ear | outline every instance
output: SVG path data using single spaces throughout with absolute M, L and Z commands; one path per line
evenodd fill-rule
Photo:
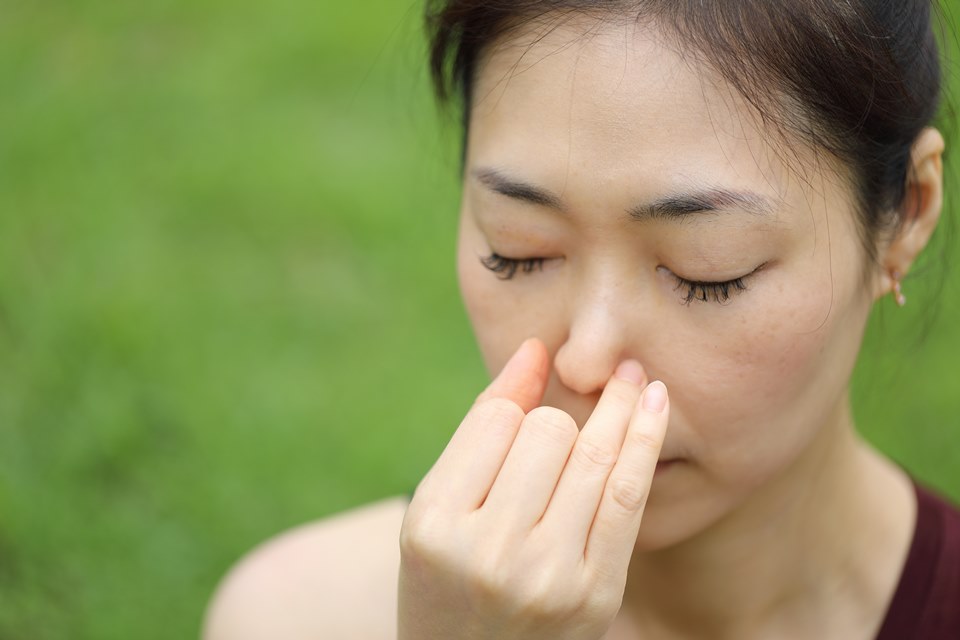
M 880 250 L 879 263 L 883 270 L 877 279 L 874 294 L 875 299 L 881 298 L 892 290 L 894 282 L 891 274 L 897 271 L 902 278 L 907 274 L 917 257 L 929 242 L 939 220 L 943 202 L 943 177 L 942 156 L 945 145 L 943 137 L 937 129 L 928 127 L 923 130 L 914 142 L 911 153 L 911 165 L 908 171 L 905 197 L 900 212 L 903 222 L 897 234 Z

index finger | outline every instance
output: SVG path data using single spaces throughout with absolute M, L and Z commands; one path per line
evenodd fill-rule
M 539 340 L 529 339 L 521 345 L 500 373 L 480 395 L 419 487 L 414 497 L 422 491 L 433 499 L 461 509 L 474 510 L 482 503 L 499 472 L 516 436 L 525 413 L 539 405 L 546 385 L 548 358 L 546 348 Z
M 543 342 L 536 338 L 529 338 L 523 342 L 501 371 L 485 390 L 476 398 L 475 405 L 493 398 L 502 398 L 514 402 L 526 413 L 539 406 L 544 394 L 549 374 L 549 355 Z

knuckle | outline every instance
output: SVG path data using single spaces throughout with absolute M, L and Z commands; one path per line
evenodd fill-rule
M 661 445 L 661 440 L 643 429 L 629 429 L 626 437 L 627 443 L 631 447 L 640 449 L 644 451 L 655 452 L 659 452 Z
M 617 458 L 617 453 L 608 447 L 594 442 L 589 439 L 581 438 L 577 442 L 571 455 L 571 461 L 582 469 L 589 471 L 605 470 L 611 468 Z
M 530 412 L 524 420 L 523 427 L 534 430 L 551 440 L 570 446 L 575 440 L 579 431 L 576 423 L 571 416 L 562 410 L 550 407 L 538 407 Z
M 449 525 L 446 518 L 436 507 L 428 506 L 415 511 L 409 508 L 402 522 L 399 537 L 400 555 L 407 558 L 436 559 L 440 553 L 441 543 L 448 535 Z
M 504 602 L 509 599 L 509 590 L 511 586 L 511 577 L 509 571 L 500 554 L 494 553 L 476 555 L 464 574 L 464 584 L 469 598 L 474 602 L 486 604 Z
M 523 597 L 523 609 L 526 616 L 532 619 L 542 621 L 567 619 L 575 614 L 583 607 L 583 599 L 580 592 L 571 588 L 571 581 L 557 572 L 545 571 L 540 574 L 539 579 L 533 580 L 527 588 Z
M 611 399 L 620 404 L 626 404 L 635 405 L 640 396 L 640 387 L 633 383 L 624 380 L 614 379 L 604 388 L 603 395 Z
M 465 578 L 465 584 L 467 592 L 471 601 L 482 603 L 486 603 L 499 601 L 503 597 L 504 583 L 502 577 L 495 573 L 472 571 Z
M 622 606 L 622 595 L 618 595 L 607 589 L 598 589 L 590 594 L 582 606 L 582 610 L 586 617 L 596 620 L 605 621 L 614 619 L 619 612 Z
M 609 496 L 615 504 L 627 511 L 633 512 L 641 510 L 646 503 L 648 496 L 648 488 L 643 484 L 627 478 L 621 477 L 611 477 L 608 486 Z
M 526 617 L 541 622 L 563 620 L 570 618 L 578 611 L 581 605 L 577 599 L 563 596 L 555 591 L 534 591 L 526 596 L 523 608 Z
M 495 424 L 500 424 L 511 427 L 518 425 L 524 417 L 524 413 L 521 407 L 513 401 L 503 398 L 492 398 L 481 402 L 474 409 L 476 417 L 486 423 Z

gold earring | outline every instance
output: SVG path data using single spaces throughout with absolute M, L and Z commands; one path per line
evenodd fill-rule
M 893 270 L 891 276 L 893 280 L 893 292 L 896 303 L 900 308 L 906 305 L 906 298 L 902 291 L 901 280 L 902 277 L 899 271 Z

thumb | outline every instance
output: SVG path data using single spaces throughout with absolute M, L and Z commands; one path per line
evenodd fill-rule
M 503 398 L 515 402 L 524 412 L 528 412 L 540 405 L 545 391 L 549 374 L 549 355 L 543 342 L 536 338 L 529 338 L 523 342 L 490 385 L 479 395 L 476 402 L 480 402 L 494 398 Z

